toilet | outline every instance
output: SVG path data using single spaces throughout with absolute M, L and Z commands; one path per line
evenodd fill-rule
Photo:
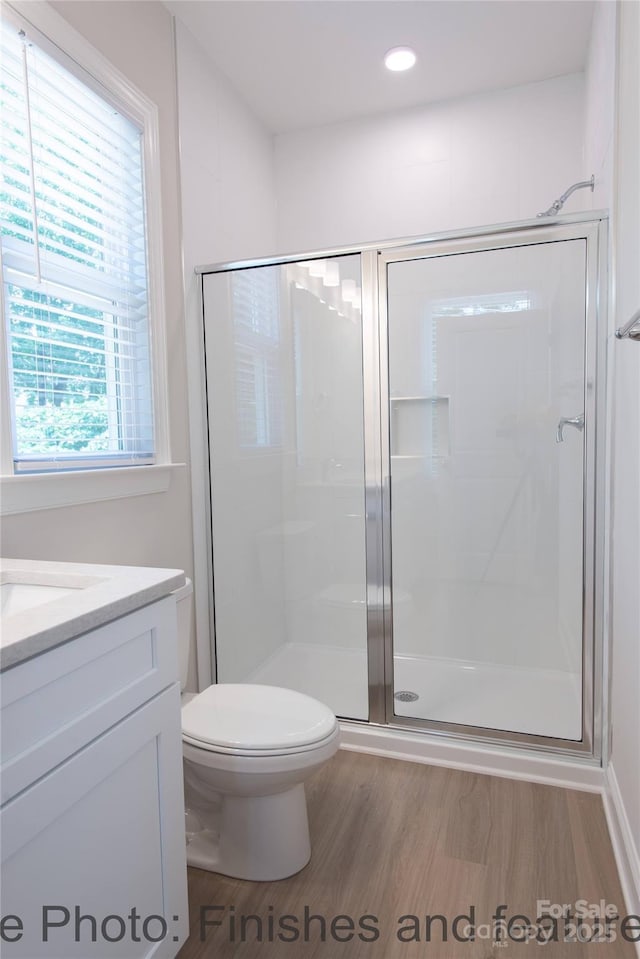
M 340 727 L 330 708 L 308 696 L 282 687 L 248 684 L 214 684 L 195 696 L 183 693 L 182 722 L 188 864 L 232 877 L 258 881 L 279 880 L 294 874 L 304 867 L 311 856 L 304 781 L 334 755 L 339 747 Z M 174 593 L 177 607 L 182 689 L 186 682 L 189 644 L 192 584 L 188 583 Z

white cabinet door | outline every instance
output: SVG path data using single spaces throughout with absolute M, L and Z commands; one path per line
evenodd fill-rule
M 179 709 L 179 686 L 177 682 L 3 806 L 0 821 L 2 844 L 2 916 L 15 915 L 16 921 L 5 921 L 2 959 L 137 959 L 150 956 L 160 959 L 174 957 L 187 934 L 188 924 L 182 785 L 182 752 L 179 724 L 174 720 Z
M 166 598 L 119 618 L 1 673 L 0 678 L 2 776 L 0 786 L 3 804 L 37 780 L 178 679 L 176 605 L 172 596 Z

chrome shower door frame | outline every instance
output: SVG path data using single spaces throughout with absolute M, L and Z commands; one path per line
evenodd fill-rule
M 272 265 L 350 254 L 360 254 L 362 271 L 362 327 L 364 463 L 366 529 L 367 637 L 369 699 L 369 720 L 344 720 L 345 725 L 364 728 L 374 726 L 419 732 L 438 741 L 515 748 L 549 755 L 564 756 L 586 763 L 599 762 L 608 743 L 605 735 L 608 703 L 606 675 L 605 615 L 606 603 L 605 495 L 607 487 L 606 461 L 607 327 L 607 214 L 592 212 L 562 216 L 552 221 L 539 219 L 397 240 L 201 266 L 195 270 L 198 275 Z M 396 716 L 394 712 L 391 571 L 392 556 L 391 525 L 387 285 L 386 266 L 395 261 L 561 241 L 584 238 L 586 245 L 585 435 L 583 470 L 583 728 L 580 742 Z M 215 673 L 215 602 L 209 589 L 211 636 L 206 638 L 207 653 L 199 658 Z M 206 558 L 208 583 L 212 584 L 212 524 L 208 516 Z M 206 375 L 203 371 L 203 418 L 207 418 Z M 202 689 L 210 682 L 208 675 L 200 678 Z
M 370 723 L 463 741 L 521 748 L 599 762 L 603 748 L 603 681 L 605 584 L 604 505 L 606 446 L 605 436 L 606 392 L 607 221 L 603 215 L 582 215 L 568 222 L 530 222 L 458 234 L 363 252 L 363 351 L 365 375 L 365 428 L 367 539 L 367 584 L 369 643 Z M 585 416 L 583 478 L 582 696 L 582 737 L 576 741 L 399 716 L 394 714 L 393 663 L 390 421 L 389 410 L 389 380 L 387 266 L 394 262 L 579 239 L 586 241 L 586 286 L 584 388 Z M 374 383 L 376 355 L 379 363 L 379 381 Z

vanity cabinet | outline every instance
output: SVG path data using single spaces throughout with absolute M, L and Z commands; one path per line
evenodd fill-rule
M 181 738 L 175 602 L 168 596 L 1 673 L 2 735 L 2 807 L 0 815 L 2 870 L 3 959 L 142 959 L 173 959 L 188 933 Z

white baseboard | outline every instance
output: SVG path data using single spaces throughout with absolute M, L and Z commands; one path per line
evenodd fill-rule
M 604 792 L 604 776 L 602 768 L 592 762 L 535 755 L 524 750 L 503 750 L 496 747 L 447 741 L 419 733 L 355 723 L 341 723 L 343 749 L 414 762 L 448 767 L 502 777 L 541 783 L 590 792 Z
M 613 764 L 609 764 L 605 773 L 605 787 L 603 793 L 603 802 L 610 836 L 626 906 L 627 914 L 640 915 L 640 853 L 633 836 Z M 640 941 L 636 946 L 637 953 L 640 958 Z

